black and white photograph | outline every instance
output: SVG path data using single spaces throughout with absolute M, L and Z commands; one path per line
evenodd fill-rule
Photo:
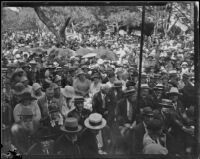
M 200 159 L 200 72 L 199 37 L 199 1 L 193 1 L 105 1 L 12 1 L 3 1 L 1 5 L 1 146 L 1 159 L 48 158 L 95 158 L 144 158 L 153 158 L 182 159 Z

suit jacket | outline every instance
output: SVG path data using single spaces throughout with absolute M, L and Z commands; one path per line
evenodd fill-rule
M 124 99 L 121 99 L 117 105 L 117 121 L 119 125 L 122 125 L 126 123 L 133 123 L 134 119 L 135 121 L 136 113 L 136 106 L 134 105 L 132 104 L 134 103 L 130 103 L 130 105 L 132 108 L 132 118 L 133 119 L 129 120 L 127 114 L 128 114 L 127 110 L 128 112 L 127 107 L 127 98 L 122 98 Z
M 106 95 L 105 98 L 105 108 L 103 108 L 103 101 L 101 93 L 101 91 L 97 92 L 94 96 L 92 100 L 92 108 L 93 112 L 95 112 L 100 113 L 104 118 L 108 118 L 107 117 L 105 114 L 104 116 L 104 112 L 108 110 L 106 103 L 108 102 L 106 102 L 108 99 Z
M 87 117 L 91 114 L 90 110 L 83 108 L 82 112 L 81 113 L 77 111 L 79 110 L 75 109 L 68 113 L 68 117 L 73 117 L 77 118 L 79 124 L 83 126 L 84 126 L 84 122 Z
M 53 150 L 53 154 L 64 155 L 71 157 L 81 157 L 82 153 L 81 154 L 80 143 L 79 139 L 75 142 L 73 143 L 70 139 L 69 141 L 69 137 L 66 137 L 66 134 L 61 135 L 56 141 L 55 141 Z
M 139 124 L 132 130 L 132 137 L 131 141 L 132 139 L 132 143 L 131 150 L 132 148 L 131 154 L 142 154 L 143 146 L 143 139 L 144 135 L 146 132 L 145 133 L 145 128 L 143 122 Z
M 114 123 L 116 115 L 116 107 L 118 102 L 119 102 L 123 95 L 123 92 L 121 91 L 117 93 L 119 94 L 115 95 L 114 89 L 112 87 L 110 91 L 109 90 L 107 97 L 108 95 L 108 98 L 106 102 L 106 104 L 108 108 L 108 125 L 110 126 Z

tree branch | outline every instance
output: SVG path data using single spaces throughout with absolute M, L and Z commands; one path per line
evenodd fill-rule
M 60 41 L 60 37 L 54 26 L 52 21 L 44 14 L 43 10 L 39 7 L 34 7 L 34 9 L 36 13 L 39 18 L 47 27 L 56 37 L 58 40 L 59 41 Z
M 66 37 L 65 34 L 65 30 L 68 25 L 70 21 L 71 17 L 68 17 L 65 22 L 63 26 L 62 25 L 59 31 L 59 34 L 62 42 L 65 42 Z

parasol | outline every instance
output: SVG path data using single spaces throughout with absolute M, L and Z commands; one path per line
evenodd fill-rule
M 89 54 L 87 53 L 92 53 L 92 50 L 87 48 L 79 48 L 81 49 L 77 50 L 75 54 L 77 55 L 75 56 L 83 56 Z

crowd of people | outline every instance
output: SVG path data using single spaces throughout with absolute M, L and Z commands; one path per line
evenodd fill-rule
M 155 39 L 146 38 L 144 47 L 141 80 L 140 95 L 138 99 L 139 77 L 139 37 L 121 32 L 116 35 L 108 33 L 95 35 L 91 33 L 78 35 L 74 38 L 66 38 L 66 44 L 61 46 L 57 44 L 55 38 L 51 34 L 27 33 L 21 32 L 20 36 L 16 33 L 6 33 L 3 37 L 3 44 L 2 49 L 3 53 L 2 62 L 3 83 L 2 92 L 2 127 L 4 144 L 8 143 L 13 145 L 23 154 L 31 155 L 36 154 L 42 154 L 49 155 L 53 154 L 75 156 L 73 157 L 90 156 L 95 156 L 107 154 L 132 155 L 135 154 L 154 154 L 173 155 L 181 158 L 191 156 L 194 152 L 195 139 L 194 136 L 194 112 L 196 105 L 194 82 L 193 44 L 187 36 L 180 36 L 173 40 L 158 37 Z M 47 48 L 53 47 L 68 48 L 76 52 L 79 48 L 98 49 L 106 49 L 116 54 L 117 60 L 102 58 L 98 58 L 93 53 L 86 57 L 75 55 L 67 60 L 65 64 L 61 64 L 53 59 L 49 60 L 47 51 L 40 53 L 19 50 L 23 47 L 30 48 L 38 47 Z

